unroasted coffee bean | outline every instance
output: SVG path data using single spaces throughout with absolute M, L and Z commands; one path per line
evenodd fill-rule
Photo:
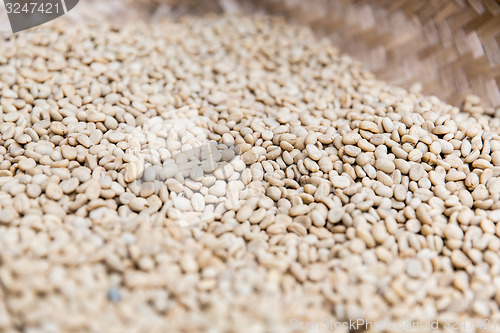
M 483 109 L 477 97 L 468 97 L 463 112 L 435 98 L 384 84 L 347 55 L 342 55 L 325 41 L 318 42 L 309 29 L 288 25 L 271 17 L 209 16 L 146 24 L 131 22 L 123 29 L 99 25 L 45 25 L 39 31 L 0 36 L 0 282 L 0 331 L 54 332 L 279 331 L 291 331 L 291 319 L 346 321 L 356 317 L 394 324 L 387 332 L 402 331 L 396 323 L 455 322 L 467 314 L 478 320 L 498 320 L 499 282 L 500 121 L 488 112 L 471 113 L 471 107 Z

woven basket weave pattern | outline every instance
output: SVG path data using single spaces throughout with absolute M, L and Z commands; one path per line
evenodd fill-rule
M 360 60 L 380 78 L 392 83 L 407 87 L 418 81 L 423 83 L 425 93 L 437 95 L 454 104 L 459 104 L 467 93 L 473 93 L 481 96 L 486 104 L 500 107 L 500 4 L 497 0 L 457 1 L 442 0 L 432 1 L 397 0 L 369 1 L 365 0 L 351 1 L 315 1 L 274 1 L 277 5 L 268 8 L 271 13 L 284 12 L 287 18 L 297 22 L 310 25 L 318 34 L 328 36 L 336 46 Z

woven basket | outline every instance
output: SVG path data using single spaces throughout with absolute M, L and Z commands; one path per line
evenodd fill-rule
M 227 13 L 261 13 L 284 16 L 289 22 L 308 25 L 320 36 L 328 36 L 336 47 L 360 61 L 380 78 L 392 84 L 408 87 L 417 82 L 422 83 L 424 93 L 437 96 L 452 104 L 460 106 L 467 94 L 475 94 L 481 97 L 484 105 L 500 108 L 500 2 L 496 0 L 434 0 L 430 1 L 408 0 L 246 0 L 143 0 L 137 1 L 110 0 L 105 2 L 92 0 L 85 5 L 97 6 L 103 15 L 117 22 L 127 22 L 123 16 L 152 20 L 167 16 L 178 17 L 186 14 Z

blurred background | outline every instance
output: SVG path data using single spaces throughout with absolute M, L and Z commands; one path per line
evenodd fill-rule
M 500 107 L 500 0 L 434 0 L 430 1 L 410 0 L 216 0 L 81 0 L 79 5 L 66 16 L 70 19 L 81 22 L 101 22 L 105 20 L 119 25 L 138 20 L 152 22 L 168 17 L 176 19 L 184 15 L 204 15 L 210 13 L 251 14 L 256 13 L 283 16 L 288 22 L 310 26 L 319 37 L 328 37 L 337 48 L 359 60 L 382 80 L 408 88 L 417 82 L 422 83 L 423 93 L 437 96 L 454 105 L 462 106 L 465 96 L 472 93 L 481 97 L 483 105 L 496 108 Z

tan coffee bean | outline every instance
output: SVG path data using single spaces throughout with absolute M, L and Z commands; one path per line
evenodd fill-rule
M 424 167 L 420 164 L 415 164 L 410 168 L 409 173 L 409 178 L 414 181 L 419 181 L 423 176 L 424 178 L 425 171 Z
M 317 161 L 321 159 L 321 154 L 317 147 L 311 144 L 308 144 L 306 147 L 307 153 L 309 157 L 313 160 Z
M 138 197 L 134 197 L 134 198 L 130 200 L 129 204 L 128 204 L 130 208 L 134 211 L 139 212 L 145 210 L 147 206 L 147 200 L 143 198 Z
M 45 191 L 46 195 L 48 198 L 56 201 L 62 198 L 63 194 L 63 192 L 62 190 L 57 183 L 51 182 L 49 182 L 47 186 Z
M 79 183 L 78 179 L 74 178 L 70 178 L 70 179 L 63 181 L 60 183 L 60 187 L 62 190 L 64 194 L 69 194 L 75 191 L 79 184 Z
M 394 163 L 388 159 L 386 158 L 382 158 L 384 159 L 377 159 L 375 163 L 375 167 L 379 170 L 385 172 L 386 174 L 390 174 L 394 171 L 396 167 Z
M 19 161 L 19 169 L 21 169 L 23 171 L 28 171 L 36 167 L 36 163 L 33 159 L 29 158 L 27 158 Z

